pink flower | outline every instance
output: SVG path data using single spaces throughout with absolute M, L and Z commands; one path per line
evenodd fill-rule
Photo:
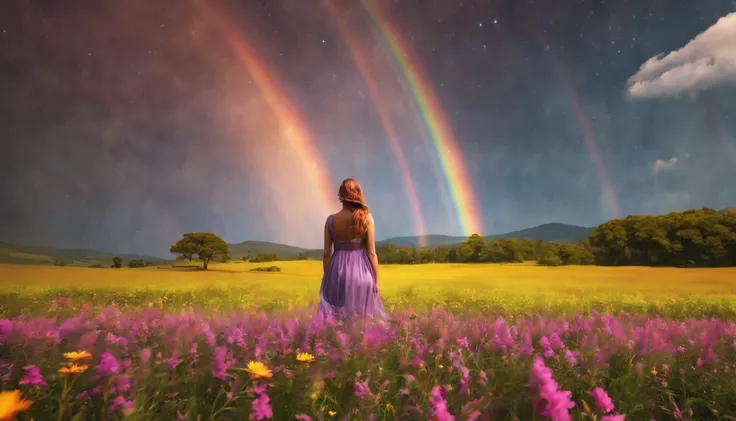
M 354 396 L 361 399 L 367 397 L 371 397 L 372 393 L 368 384 L 368 380 L 367 379 L 362 382 L 355 381 L 354 386 Z
M 213 376 L 220 380 L 225 380 L 227 375 L 226 371 L 228 367 L 227 360 L 227 351 L 224 346 L 220 346 L 215 348 L 213 354 Z
M 98 374 L 104 377 L 113 375 L 118 373 L 120 369 L 120 364 L 112 353 L 106 350 L 101 356 L 100 361 L 96 367 L 95 367 Z
M 34 365 L 28 365 L 23 367 L 25 373 L 19 384 L 27 384 L 31 386 L 38 387 L 46 387 L 47 384 L 42 376 L 38 367 Z
M 554 421 L 570 421 L 569 409 L 574 407 L 575 403 L 570 400 L 571 392 L 558 390 L 558 384 L 553 378 L 551 369 L 546 367 L 544 361 L 541 357 L 536 356 L 533 363 L 531 373 L 531 383 L 532 387 L 536 388 L 539 395 L 537 405 L 540 415 L 549 417 Z
M 454 421 L 455 417 L 450 414 L 447 408 L 447 403 L 445 398 L 444 389 L 440 386 L 435 386 L 432 390 L 430 397 L 430 404 L 432 409 L 433 421 Z
M 249 419 L 253 419 L 260 420 L 265 418 L 269 418 L 273 417 L 273 412 L 271 407 L 269 403 L 270 399 L 266 392 L 266 386 L 254 386 L 253 391 L 257 396 L 252 405 L 253 413 L 249 414 Z
M 605 413 L 613 412 L 614 406 L 611 399 L 607 394 L 605 390 L 597 386 L 593 391 L 589 392 L 589 395 L 594 398 L 594 402 L 595 406 Z

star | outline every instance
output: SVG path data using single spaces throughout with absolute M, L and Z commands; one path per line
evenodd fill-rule
M 483 23 L 482 22 L 478 24 L 479 27 L 483 27 Z
M 498 24 L 498 20 L 496 19 L 494 19 L 493 22 L 494 24 Z

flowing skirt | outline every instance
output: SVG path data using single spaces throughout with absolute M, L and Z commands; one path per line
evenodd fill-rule
M 336 319 L 369 318 L 386 318 L 384 306 L 379 296 L 375 291 L 375 282 L 368 258 L 363 248 L 358 250 L 338 250 L 334 252 L 322 280 L 320 291 L 319 315 L 323 317 L 331 316 Z

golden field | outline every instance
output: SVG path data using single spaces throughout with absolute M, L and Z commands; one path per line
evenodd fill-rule
M 440 306 L 456 310 L 471 309 L 508 313 L 527 311 L 585 311 L 589 309 L 676 313 L 698 309 L 703 313 L 736 313 L 736 268 L 709 268 L 699 269 L 581 266 L 543 267 L 526 264 L 458 264 L 384 265 L 380 266 L 381 294 L 389 310 L 406 307 L 429 309 Z M 208 272 L 191 267 L 154 267 L 138 269 L 107 269 L 22 265 L 0 265 L 0 306 L 31 308 L 44 305 L 49 298 L 57 296 L 80 297 L 76 300 L 102 305 L 113 301 L 141 305 L 162 301 L 173 307 L 192 306 L 213 309 L 276 309 L 315 304 L 322 272 L 322 263 L 315 261 L 284 261 L 269 263 L 241 263 L 213 264 Z M 256 272 L 251 269 L 274 265 L 281 267 L 281 272 Z

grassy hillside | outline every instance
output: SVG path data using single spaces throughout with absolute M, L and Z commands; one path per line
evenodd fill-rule
M 588 234 L 595 228 L 584 227 L 559 223 L 548 223 L 532 228 L 511 232 L 504 234 L 486 237 L 487 239 L 494 238 L 502 239 L 507 238 L 516 238 L 521 239 L 526 238 L 530 238 L 536 241 L 541 240 L 549 242 L 578 243 L 577 242 L 587 238 Z
M 164 259 L 150 256 L 118 254 L 84 249 L 64 249 L 51 247 L 22 245 L 0 242 L 0 263 L 24 264 L 47 265 L 52 265 L 57 261 L 64 262 L 65 265 L 70 266 L 86 267 L 94 265 L 111 266 L 113 256 L 120 256 L 123 260 L 124 264 L 131 260 L 141 259 L 152 264 L 159 264 L 164 262 Z
M 496 238 L 500 239 L 509 238 L 530 238 L 536 241 L 541 240 L 552 242 L 577 243 L 579 241 L 587 238 L 587 236 L 594 228 L 583 227 L 559 223 L 550 223 L 527 229 L 500 234 L 486 236 L 486 240 Z M 429 235 L 424 237 L 427 241 L 427 245 L 431 247 L 439 245 L 452 245 L 461 243 L 465 241 L 467 237 L 439 235 Z M 379 244 L 384 243 L 392 243 L 396 246 L 419 246 L 421 236 L 409 236 L 407 237 L 395 237 L 380 241 Z
M 719 211 L 721 213 L 731 212 L 732 213 L 736 213 L 736 206 L 730 206 L 732 207 L 725 208 Z
M 264 253 L 278 253 L 280 258 L 285 259 L 295 259 L 300 252 L 307 252 L 308 258 L 321 258 L 322 254 L 322 249 L 308 249 L 276 243 L 260 241 L 246 241 L 238 244 L 229 244 L 230 248 L 231 256 L 233 260 L 241 260 L 245 257 L 254 257 L 259 254 Z
M 411 246 L 416 247 L 420 245 L 422 239 L 426 240 L 426 246 L 433 247 L 440 245 L 449 245 L 463 243 L 466 239 L 466 237 L 442 235 L 426 235 L 423 236 L 394 237 L 376 242 L 379 244 L 384 244 L 391 243 L 398 247 Z

